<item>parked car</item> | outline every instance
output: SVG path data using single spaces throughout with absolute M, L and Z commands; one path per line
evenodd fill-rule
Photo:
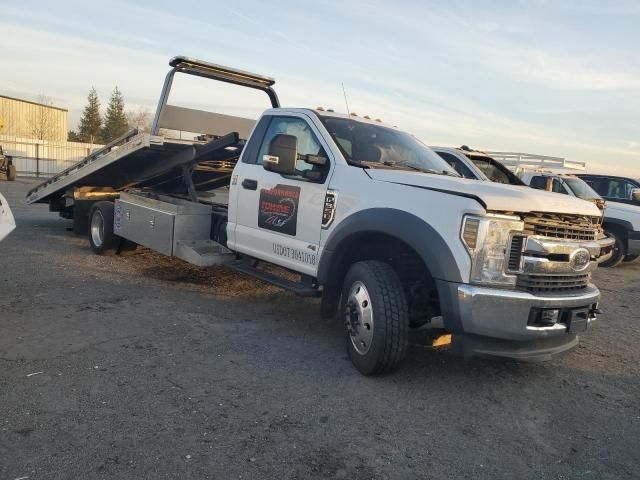
M 573 175 L 557 175 L 546 172 L 523 172 L 520 178 L 498 161 L 479 151 L 472 150 L 464 146 L 460 148 L 436 147 L 431 147 L 437 153 L 463 176 L 467 178 L 484 181 L 491 181 L 519 186 L 530 186 L 537 189 L 551 192 L 567 194 L 594 203 L 605 214 L 604 208 L 605 204 L 604 200 L 583 181 Z M 603 229 L 598 239 L 601 244 L 601 256 L 598 264 L 605 267 L 618 265 L 623 260 L 631 261 L 635 259 L 635 245 L 629 241 L 633 235 L 633 228 L 628 222 L 627 216 L 613 210 L 610 210 L 603 222 Z M 624 232 L 632 232 L 625 237 Z
M 7 237 L 16 227 L 14 218 L 10 208 L 7 201 L 4 196 L 0 193 L 0 241 Z
M 608 175 L 582 174 L 578 174 L 578 176 L 588 184 L 601 196 L 608 201 L 620 203 L 625 203 L 640 206 L 640 181 L 632 178 Z
M 482 152 L 473 150 L 466 146 L 458 148 L 440 147 L 431 146 L 432 150 L 436 151 L 440 156 L 464 178 L 488 180 L 493 182 L 514 185 L 526 185 L 514 173 L 501 163 Z
M 614 267 L 624 261 L 629 262 L 637 259 L 640 255 L 640 207 L 613 202 L 607 202 L 583 180 L 576 175 L 568 174 L 560 174 L 549 172 L 524 172 L 521 176 L 522 180 L 533 188 L 569 195 L 593 202 L 604 211 L 603 227 L 608 236 L 614 239 L 615 243 L 611 256 L 599 264 L 604 267 Z

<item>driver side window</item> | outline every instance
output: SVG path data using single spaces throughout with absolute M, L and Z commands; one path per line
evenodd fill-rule
M 268 154 L 271 142 L 275 136 L 281 134 L 292 135 L 297 138 L 297 148 L 298 158 L 296 162 L 296 177 L 302 180 L 323 182 L 329 167 L 329 161 L 324 165 L 313 165 L 305 160 L 308 155 L 322 157 L 326 158 L 327 156 L 318 139 L 307 122 L 299 118 L 293 117 L 276 117 L 272 118 L 264 138 L 258 154 L 257 163 L 262 164 L 264 155 Z

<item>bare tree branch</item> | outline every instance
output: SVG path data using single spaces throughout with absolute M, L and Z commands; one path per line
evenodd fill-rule
M 56 131 L 54 112 L 48 107 L 52 107 L 53 105 L 51 98 L 41 93 L 37 98 L 37 102 L 44 106 L 36 106 L 33 111 L 30 122 L 31 136 L 39 140 L 50 140 L 55 137 Z

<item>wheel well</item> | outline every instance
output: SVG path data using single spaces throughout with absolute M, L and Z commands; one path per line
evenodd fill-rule
M 427 266 L 417 252 L 403 241 L 391 235 L 377 232 L 358 232 L 342 241 L 335 252 L 327 278 L 327 287 L 334 290 L 339 290 L 348 270 L 352 264 L 365 260 L 376 260 L 383 261 L 391 265 L 398 275 L 403 285 L 409 309 L 409 315 L 413 319 L 436 316 L 440 314 L 439 298 L 434 280 Z

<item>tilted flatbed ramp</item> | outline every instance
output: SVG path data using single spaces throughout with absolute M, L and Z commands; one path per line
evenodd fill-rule
M 197 190 L 205 190 L 215 188 L 230 175 L 242 145 L 237 134 L 233 133 L 215 140 L 207 144 L 196 145 L 188 143 L 166 141 L 161 137 L 132 131 L 114 142 L 32 189 L 27 195 L 27 203 L 43 203 L 64 195 L 69 190 L 79 186 L 108 187 L 117 192 L 131 187 L 154 187 L 169 193 L 184 193 L 183 171 L 181 167 L 193 164 L 193 181 Z

